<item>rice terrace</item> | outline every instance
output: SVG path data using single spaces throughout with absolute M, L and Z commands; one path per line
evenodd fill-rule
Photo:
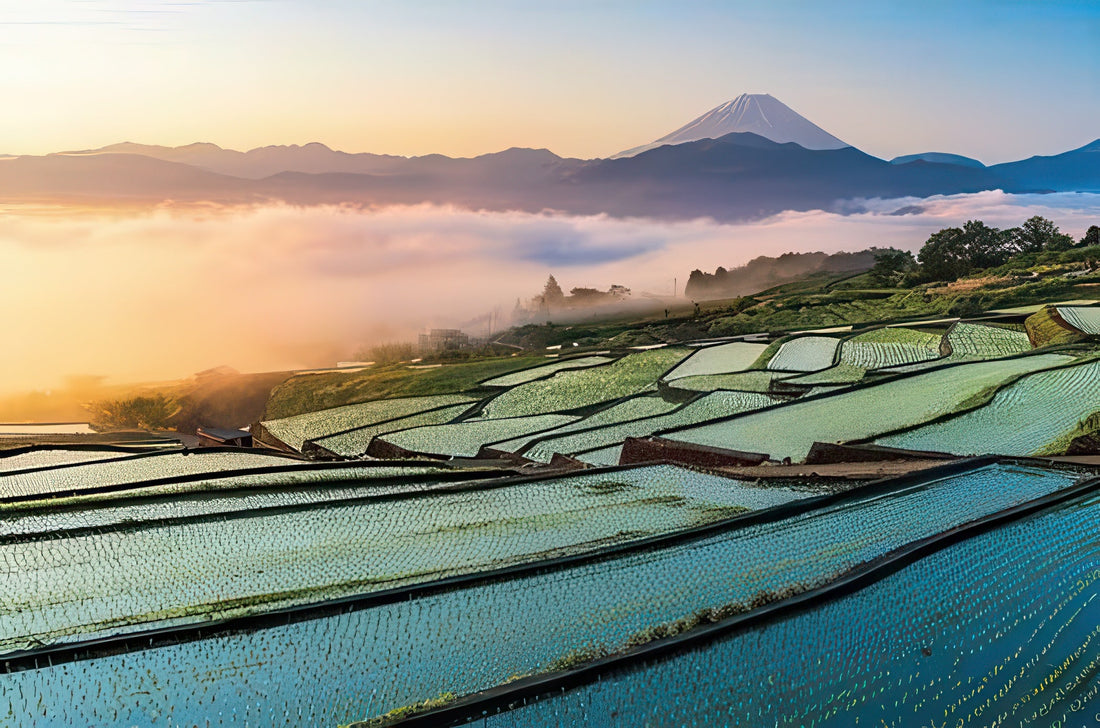
M 614 343 L 708 327 L 728 314 L 725 301 L 675 319 L 588 325 L 587 335 L 615 334 L 589 345 L 452 361 L 430 368 L 401 364 L 291 376 L 274 388 L 266 408 L 277 415 L 253 424 L 254 448 L 184 448 L 166 436 L 116 435 L 113 442 L 82 444 L 77 433 L 60 433 L 56 444 L 18 444 L 34 435 L 4 435 L 1 551 L 7 575 L 0 638 L 5 667 L 0 715 L 34 715 L 40 725 L 550 725 L 583 723 L 593 714 L 620 716 L 622 725 L 676 725 L 708 715 L 715 725 L 911 724 L 1001 714 L 1024 721 L 1094 699 L 1096 540 L 1089 537 L 1100 508 L 1100 346 L 1091 323 L 1100 304 L 1036 305 L 956 317 L 852 323 L 799 333 L 772 331 L 630 346 Z M 344 394 L 354 401 L 380 376 L 400 395 L 309 410 L 308 403 Z M 789 647 L 809 634 L 825 641 L 792 659 Z M 571 338 L 580 328 L 540 325 L 540 334 Z
M 0 363 L 0 728 L 1085 728 L 1100 725 L 1100 5 L 1070 1 L 933 3 L 563 0 L 554 1 L 45 0 L 0 7 L 0 92 L 0 299 L 6 355 Z

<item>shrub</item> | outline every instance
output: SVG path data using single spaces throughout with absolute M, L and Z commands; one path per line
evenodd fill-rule
M 137 429 L 142 430 L 162 430 L 169 429 L 172 419 L 181 409 L 177 401 L 162 394 L 147 395 L 115 400 L 104 400 L 88 405 L 92 428 L 98 431 Z

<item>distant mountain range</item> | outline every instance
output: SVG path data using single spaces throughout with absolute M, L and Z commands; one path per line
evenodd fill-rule
M 932 163 L 949 164 L 981 168 L 987 166 L 978 160 L 960 155 L 947 153 L 935 152 L 920 153 L 900 156 L 890 160 L 891 164 L 906 164 L 917 161 L 923 161 Z
M 282 201 L 294 204 L 346 203 L 373 206 L 429 202 L 489 210 L 558 211 L 569 213 L 680 219 L 707 216 L 722 221 L 752 219 L 784 210 L 852 209 L 845 201 L 855 198 L 922 197 L 1000 189 L 1010 192 L 1100 191 L 1100 140 L 1062 154 L 988 166 L 970 158 L 932 152 L 884 161 L 845 144 L 768 95 L 739 96 L 657 142 L 610 159 L 564 159 L 544 149 L 512 149 L 472 158 L 451 158 L 440 155 L 413 157 L 343 153 L 319 144 L 262 147 L 244 153 L 204 143 L 175 148 L 124 143 L 93 150 L 0 159 L 0 202 L 78 202 L 88 204 L 156 204 L 164 201 L 234 203 Z M 719 136 L 685 140 L 700 133 Z

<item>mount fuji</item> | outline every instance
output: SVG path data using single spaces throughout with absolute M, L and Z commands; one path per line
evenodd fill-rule
M 809 150 L 834 150 L 851 146 L 820 128 L 769 94 L 742 94 L 736 98 L 716 107 L 679 129 L 653 142 L 618 153 L 611 158 L 630 157 L 661 146 L 679 144 L 706 139 L 716 139 L 734 132 L 750 132 L 778 143 L 793 142 Z

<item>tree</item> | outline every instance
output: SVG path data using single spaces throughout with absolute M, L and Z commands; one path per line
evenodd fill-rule
M 542 297 L 544 303 L 547 307 L 556 306 L 561 306 L 564 301 L 565 296 L 561 288 L 553 275 L 550 275 L 545 285 Z
M 870 272 L 871 279 L 876 285 L 885 286 L 897 286 L 906 274 L 917 267 L 917 262 L 911 252 L 890 248 L 886 248 L 876 251 L 874 258 L 875 262 Z
M 917 256 L 926 278 L 934 280 L 954 280 L 969 270 L 962 229 L 953 227 L 943 229 L 931 235 L 922 247 Z
M 1019 227 L 1005 232 L 1010 236 L 1012 244 L 1016 251 L 1023 252 L 1038 252 L 1044 250 L 1065 250 L 1072 246 L 1073 241 L 1070 237 L 1060 232 L 1057 226 L 1051 221 L 1040 216 L 1032 216 Z
M 1014 248 L 1013 243 L 1004 232 L 986 225 L 981 221 L 970 220 L 961 228 L 944 228 L 930 236 L 917 256 L 926 278 L 934 280 L 953 280 L 963 276 L 974 270 L 1001 265 L 1007 261 Z
M 1086 247 L 1096 245 L 1100 245 L 1100 226 L 1094 225 L 1089 227 L 1079 243 L 1078 242 L 1078 247 Z
M 693 297 L 703 295 L 709 286 L 708 280 L 709 276 L 699 269 L 691 270 L 684 292 L 685 297 Z
M 1074 246 L 1074 242 L 1071 236 L 1060 232 L 1058 232 L 1047 242 L 1047 250 L 1056 251 L 1065 251 L 1070 249 Z
M 1057 230 L 1053 222 L 1040 216 L 1032 216 L 1019 227 L 1006 231 L 1010 236 L 1017 251 L 1022 252 L 1040 252 L 1046 247 L 1047 243 Z
M 571 304 L 579 306 L 587 306 L 597 304 L 610 297 L 609 294 L 592 288 L 576 287 L 571 290 L 569 299 Z
M 963 234 L 967 252 L 971 265 L 971 270 L 996 266 L 1004 264 L 1013 252 L 1011 242 L 1007 235 L 999 229 L 990 227 L 980 220 L 972 220 L 966 222 L 963 227 Z

